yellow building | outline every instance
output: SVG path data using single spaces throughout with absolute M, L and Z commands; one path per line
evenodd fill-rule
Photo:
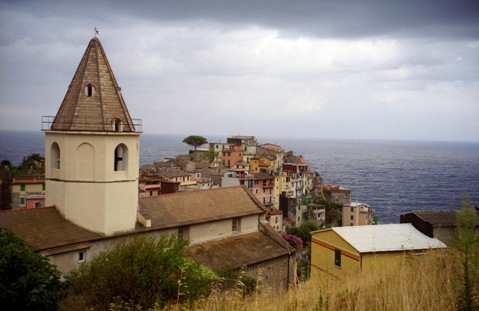
M 288 196 L 292 195 L 291 185 L 290 181 L 290 177 L 284 172 L 279 173 L 281 174 L 275 175 L 274 191 L 273 196 L 274 197 L 273 201 L 274 201 L 273 209 L 278 210 L 279 206 L 280 196 L 283 192 Z
M 311 265 L 312 277 L 318 276 L 322 272 L 333 275 L 337 275 L 343 271 L 360 270 L 364 270 L 378 268 L 378 266 L 399 264 L 404 260 L 405 255 L 420 254 L 430 249 L 445 248 L 445 244 L 435 238 L 431 238 L 421 233 L 410 224 L 390 224 L 386 225 L 375 225 L 344 227 L 336 227 L 312 232 L 311 255 Z
M 265 157 L 254 157 L 250 159 L 250 170 L 255 173 L 266 172 L 270 172 L 274 167 L 274 159 L 272 160 Z

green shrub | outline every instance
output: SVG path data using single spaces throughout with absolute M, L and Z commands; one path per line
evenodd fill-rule
M 122 302 L 126 302 L 135 308 L 140 309 L 152 308 L 157 304 L 163 306 L 170 302 L 182 303 L 191 302 L 200 297 L 209 294 L 210 288 L 208 280 L 211 276 L 207 270 L 198 264 L 186 258 L 181 251 L 189 243 L 175 235 L 163 235 L 158 238 L 150 237 L 136 237 L 128 241 L 117 244 L 109 250 L 100 254 L 89 263 L 83 265 L 69 277 L 74 292 L 82 296 L 87 306 L 105 310 L 114 302 L 119 306 Z
M 0 228 L 0 298 L 1 304 L 0 309 L 5 308 L 9 308 L 12 310 L 58 310 L 58 302 L 65 294 L 65 288 L 63 284 L 60 280 L 60 274 L 47 258 L 35 252 L 22 240 L 11 231 L 4 228 Z

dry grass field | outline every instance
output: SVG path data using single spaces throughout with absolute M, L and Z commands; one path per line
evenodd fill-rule
M 301 283 L 288 291 L 274 292 L 261 287 L 251 295 L 244 298 L 238 291 L 232 291 L 225 293 L 214 293 L 208 298 L 197 302 L 193 305 L 188 307 L 175 305 L 169 307 L 165 310 L 240 310 L 244 311 L 255 310 L 289 311 L 304 310 L 422 310 L 451 310 L 455 309 L 456 298 L 454 290 L 461 282 L 461 264 L 457 254 L 449 250 L 444 250 L 410 258 L 400 267 L 395 267 L 376 269 L 370 272 L 359 272 L 349 273 L 337 278 L 326 275 Z M 240 281 L 237 287 L 242 287 Z

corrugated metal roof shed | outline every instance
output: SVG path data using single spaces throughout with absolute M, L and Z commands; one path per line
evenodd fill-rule
M 430 238 L 419 231 L 410 224 L 388 224 L 386 225 L 352 226 L 348 227 L 333 227 L 332 229 L 361 253 L 408 250 L 417 250 L 433 248 L 446 248 L 445 244 L 435 238 Z

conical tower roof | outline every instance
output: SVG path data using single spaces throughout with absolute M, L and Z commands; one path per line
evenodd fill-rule
M 84 131 L 107 132 L 115 131 L 130 132 L 134 132 L 135 129 L 123 98 L 121 92 L 102 46 L 98 38 L 94 36 L 91 40 L 84 54 L 70 85 L 63 101 L 52 123 L 51 130 L 68 131 Z

